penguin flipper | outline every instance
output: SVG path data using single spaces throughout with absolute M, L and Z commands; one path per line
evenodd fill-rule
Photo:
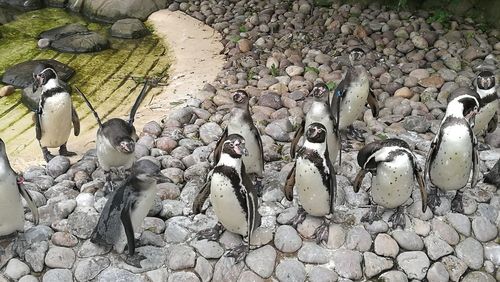
M 371 89 L 369 89 L 369 94 L 367 98 L 367 101 L 369 105 L 372 112 L 373 117 L 378 117 L 380 107 L 377 99 Z
M 247 208 L 248 235 L 248 241 L 250 245 L 251 236 L 253 231 L 261 224 L 261 216 L 258 212 L 258 199 L 257 192 L 251 180 L 246 173 L 245 167 L 242 162 L 241 173 L 243 186 L 245 187 L 246 193 L 245 193 Z
M 80 122 L 79 117 L 73 105 L 72 106 L 72 121 L 74 129 L 74 135 L 77 136 L 80 134 Z
M 430 146 L 430 149 L 427 156 L 426 161 L 424 172 L 424 181 L 428 176 L 430 179 L 430 174 L 429 174 L 431 159 L 433 159 L 437 153 L 437 139 L 439 135 L 440 137 L 440 132 L 438 132 L 432 142 Z
M 129 115 L 129 119 L 128 123 L 131 125 L 134 123 L 135 115 L 140 105 L 146 96 L 148 92 L 150 84 L 149 80 L 147 78 L 144 82 L 144 85 L 139 95 L 134 103 L 132 107 Z
M 479 166 L 479 160 L 477 144 L 477 140 L 475 136 L 473 136 L 473 141 L 472 158 L 473 170 L 471 182 L 471 188 L 473 188 L 477 185 L 479 178 L 478 180 Z
M 365 169 L 361 168 L 357 175 L 356 176 L 353 183 L 353 189 L 355 193 L 358 193 L 360 189 L 362 182 L 367 172 Z
M 495 131 L 497 127 L 498 123 L 498 115 L 495 111 L 495 113 L 493 117 L 488 124 L 486 132 L 489 133 L 491 133 Z
M 422 212 L 425 213 L 427 208 L 427 192 L 424 179 L 422 176 L 421 171 L 422 173 L 421 169 L 415 161 L 414 162 L 415 158 L 413 156 L 413 160 L 414 174 L 416 179 L 418 183 L 421 195 L 422 205 Z
M 285 182 L 284 191 L 285 196 L 289 202 L 293 200 L 293 189 L 295 185 L 295 182 L 296 164 L 295 162 L 290 172 L 289 173 Z
M 331 161 L 329 159 L 329 155 L 327 150 L 325 156 L 330 173 L 329 178 L 329 185 L 330 205 L 330 212 L 333 213 L 334 211 L 336 196 L 337 189 L 336 172 Z
M 297 148 L 297 145 L 299 141 L 301 136 L 303 135 L 305 127 L 305 120 L 303 120 L 301 124 L 298 128 L 294 135 L 294 137 L 291 143 L 290 151 L 290 155 L 293 160 L 295 157 L 296 152 Z
M 41 134 L 42 136 L 41 129 L 41 113 L 39 109 L 34 115 L 35 124 L 36 134 L 36 138 L 37 140 L 41 140 Z
M 219 162 L 222 151 L 223 144 L 228 135 L 228 128 L 226 127 L 222 135 L 218 141 L 214 150 L 214 165 L 215 165 Z
M 119 239 L 121 230 L 121 216 L 122 210 L 126 207 L 124 202 L 128 197 L 125 192 L 122 186 L 113 192 L 110 196 L 103 209 L 101 212 L 98 222 L 93 231 L 91 235 L 91 242 L 103 246 L 112 246 Z
M 130 215 L 131 203 L 130 199 L 127 199 L 127 203 L 123 209 L 122 209 L 120 218 L 123 225 L 124 229 L 127 239 L 127 243 L 129 255 L 134 255 L 135 251 L 135 243 L 134 232 L 132 224 Z
M 196 197 L 193 202 L 192 210 L 194 215 L 201 213 L 202 208 L 204 203 L 210 194 L 211 183 L 211 179 L 209 178 L 204 184 Z
M 252 122 L 251 131 L 254 135 L 258 143 L 258 144 L 260 151 L 260 160 L 262 168 L 264 168 L 264 154 L 262 141 L 260 133 L 258 129 Z
M 18 190 L 19 192 L 26 201 L 31 211 L 33 216 L 33 220 L 35 225 L 38 225 L 39 221 L 39 214 L 38 209 L 34 203 L 32 198 L 28 191 L 25 188 L 23 183 L 18 182 L 17 187 L 18 185 Z
M 339 117 L 340 105 L 342 101 L 342 100 L 347 92 L 347 89 L 351 81 L 351 71 L 352 70 L 348 69 L 344 78 L 337 86 L 330 102 L 330 109 L 333 116 Z M 339 122 L 338 119 L 337 122 Z

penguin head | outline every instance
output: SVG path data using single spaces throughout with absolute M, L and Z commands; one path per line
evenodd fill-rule
M 38 70 L 42 67 L 39 67 L 35 68 L 35 73 L 33 73 L 34 82 L 33 83 L 33 92 L 35 92 L 38 88 L 43 86 L 44 85 L 49 81 L 52 79 L 58 79 L 58 76 L 55 70 L 51 67 L 49 67 L 45 68 L 38 72 Z
M 116 147 L 117 150 L 123 153 L 127 154 L 131 154 L 134 152 L 135 148 L 135 142 L 132 138 L 128 136 L 123 136 L 125 137 L 119 138 L 121 139 L 116 141 L 119 141 L 115 143 L 119 144 Z
M 131 171 L 131 176 L 135 178 L 141 182 L 148 183 L 148 184 L 156 182 L 164 182 L 168 180 L 161 172 L 161 168 L 149 159 L 143 159 L 138 161 L 132 166 Z
M 325 83 L 319 82 L 320 83 L 316 83 L 313 88 L 310 92 L 309 95 L 313 96 L 316 100 L 320 100 L 322 101 L 329 98 L 328 97 L 329 89 Z
M 306 131 L 306 140 L 312 143 L 322 143 L 325 141 L 326 137 L 326 128 L 320 123 L 313 123 L 308 126 L 308 127 Z
M 363 60 L 365 56 L 365 53 L 363 49 L 359 47 L 354 47 L 350 52 L 349 57 L 351 64 L 351 65 L 355 65 Z
M 233 95 L 232 97 L 233 101 L 237 107 L 248 107 L 249 97 L 246 91 L 242 90 L 237 90 Z
M 483 90 L 487 90 L 492 88 L 495 87 L 495 78 L 494 74 L 490 71 L 483 71 L 479 73 L 477 77 L 476 82 L 478 88 Z
M 245 140 L 241 135 L 237 134 L 232 134 L 228 136 L 224 142 L 222 151 L 227 154 L 234 158 L 240 158 L 244 155 L 247 156 L 248 152 L 245 145 Z
M 136 132 L 135 127 L 122 119 L 118 118 L 112 118 L 104 123 L 102 126 L 102 129 L 99 129 L 98 134 L 100 134 L 108 140 L 116 150 L 122 153 L 127 154 L 132 154 L 135 149 L 135 144 L 138 138 Z
M 480 108 L 481 99 L 478 94 L 474 92 L 475 93 L 461 95 L 457 96 L 452 94 L 451 99 L 448 105 L 446 115 L 452 115 L 460 117 L 464 117 L 473 126 L 474 122 L 474 118 Z

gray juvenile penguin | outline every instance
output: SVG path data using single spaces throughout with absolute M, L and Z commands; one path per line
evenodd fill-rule
M 461 189 L 467 185 L 472 171 L 471 187 L 474 188 L 478 181 L 478 160 L 477 141 L 472 129 L 474 122 L 474 117 L 480 106 L 480 98 L 475 92 L 468 94 L 452 94 L 449 98 L 449 102 L 439 130 L 432 142 L 427 158 L 425 171 L 425 175 L 428 175 L 432 184 L 441 190 L 446 191 L 457 191 L 456 195 L 452 203 L 452 210 L 456 212 L 463 212 L 462 193 Z M 436 189 L 432 189 L 429 198 L 428 204 L 433 210 L 441 204 Z
M 78 137 L 80 130 L 80 124 L 78 116 L 72 104 L 71 96 L 68 92 L 60 83 L 56 71 L 51 67 L 46 67 L 38 73 L 34 73 L 33 93 L 40 87 L 42 88 L 41 95 L 38 108 L 35 115 L 36 138 L 39 142 L 44 158 L 48 163 L 54 156 L 49 152 L 48 148 L 55 148 L 59 147 L 59 154 L 66 156 L 74 156 L 76 153 L 68 151 L 66 146 L 72 126 L 74 127 L 74 134 Z
M 306 139 L 303 146 L 299 149 L 295 163 L 286 180 L 284 190 L 286 198 L 291 202 L 293 199 L 293 188 L 296 187 L 299 200 L 301 207 L 296 218 L 293 220 L 295 226 L 305 219 L 305 213 L 315 216 L 321 217 L 325 216 L 325 221 L 315 232 L 315 237 L 318 242 L 326 242 L 328 238 L 328 233 L 331 216 L 334 212 L 334 208 L 336 191 L 336 174 L 331 161 L 330 162 L 327 141 L 327 137 L 328 131 L 323 124 L 315 122 L 309 125 L 306 130 L 305 135 Z
M 488 71 L 483 71 L 478 74 L 476 81 L 476 93 L 480 96 L 481 100 L 481 106 L 479 111 L 475 117 L 475 123 L 473 129 L 474 134 L 477 136 L 492 132 L 496 129 L 498 121 L 497 111 L 499 103 L 496 89 L 495 76 L 492 72 Z
M 38 224 L 39 217 L 38 210 L 31 197 L 22 183 L 22 178 L 17 175 L 10 165 L 6 150 L 5 144 L 0 137 L 0 238 L 8 236 L 18 231 L 23 231 L 25 222 L 24 217 L 24 209 L 21 200 L 21 196 L 24 197 L 32 213 L 33 217 L 34 223 Z
M 359 190 L 363 179 L 366 173 L 370 172 L 372 176 L 370 192 L 372 201 L 378 205 L 390 209 L 397 208 L 394 214 L 390 217 L 389 221 L 393 223 L 393 227 L 400 226 L 404 229 L 405 225 L 404 208 L 402 205 L 411 197 L 415 178 L 419 186 L 422 198 L 422 211 L 425 212 L 427 205 L 427 196 L 424 181 L 421 174 L 421 170 L 416 161 L 416 157 L 411 151 L 409 146 L 405 141 L 398 139 L 387 139 L 380 141 L 376 141 L 367 145 L 359 151 L 357 158 L 358 163 L 361 169 L 355 179 L 353 186 L 356 194 Z M 365 221 L 373 222 L 378 217 L 376 207 L 361 219 Z

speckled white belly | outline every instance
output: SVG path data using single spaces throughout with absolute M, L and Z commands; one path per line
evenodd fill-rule
M 211 186 L 211 190 L 210 199 L 214 210 L 219 220 L 224 227 L 231 232 L 245 236 L 247 235 L 248 230 L 246 213 L 244 213 L 231 185 L 230 180 L 221 174 L 215 173 L 212 175 Z
M 430 165 L 430 178 L 432 183 L 439 188 L 443 190 L 456 190 L 460 189 L 466 185 L 469 179 L 472 166 L 472 143 L 469 135 L 463 126 L 450 126 L 445 129 L 444 134 L 435 159 Z
M 21 200 L 21 196 L 17 188 L 16 177 L 12 172 L 8 173 L 4 173 L 0 174 L 0 236 L 3 236 L 11 234 L 16 231 L 24 231 L 24 211 Z M 5 169 L 1 163 L 0 166 L 0 171 L 5 171 Z
M 43 147 L 56 148 L 66 143 L 70 134 L 72 126 L 72 107 L 70 95 L 67 93 L 59 93 L 46 99 L 41 117 L 41 126 L 42 134 L 40 143 Z
M 328 188 L 324 186 L 321 175 L 315 166 L 308 160 L 298 157 L 296 163 L 296 179 L 295 186 L 297 190 L 300 203 L 306 212 L 314 216 L 323 216 L 330 213 L 330 198 Z
M 233 134 L 238 134 L 242 136 L 245 140 L 245 144 L 248 151 L 248 156 L 242 156 L 242 160 L 245 165 L 245 167 L 247 174 L 253 173 L 261 177 L 263 173 L 263 167 L 261 159 L 261 149 L 259 145 L 258 141 L 255 137 L 251 132 L 249 127 L 247 124 L 239 123 L 234 123 L 232 122 L 228 124 L 228 135 Z
M 342 102 L 340 111 L 340 115 L 339 128 L 344 129 L 353 124 L 354 121 L 363 113 L 367 99 L 369 91 L 369 85 L 368 80 L 361 80 L 360 83 L 352 83 Z
M 108 139 L 103 137 L 99 134 L 97 134 L 96 141 L 96 150 L 99 164 L 105 171 L 109 171 L 111 167 L 123 167 L 127 169 L 131 167 L 135 160 L 135 153 L 126 154 L 119 151 L 114 148 L 111 144 Z
M 496 100 L 487 104 L 487 105 L 483 107 L 475 117 L 475 124 L 473 128 L 473 132 L 477 135 L 482 135 L 485 131 L 487 128 L 488 124 L 492 118 L 493 118 L 496 113 L 498 106 L 498 100 Z
M 316 122 L 320 123 L 324 125 L 327 131 L 327 139 L 328 151 L 331 163 L 335 163 L 339 150 L 339 144 L 338 140 L 334 131 L 334 125 L 333 121 L 329 117 L 329 112 L 330 110 L 319 103 L 314 102 L 309 112 L 306 117 L 304 132 L 309 125 Z
M 377 167 L 377 173 L 372 179 L 372 184 L 370 192 L 374 202 L 386 208 L 395 208 L 401 205 L 407 201 L 411 195 L 414 181 L 412 165 L 408 156 L 406 154 L 395 157 L 392 162 L 381 162 Z

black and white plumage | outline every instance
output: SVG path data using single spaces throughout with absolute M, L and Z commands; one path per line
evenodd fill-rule
M 328 104 L 329 91 L 327 85 L 323 83 L 317 83 L 311 91 L 309 95 L 312 96 L 314 100 L 308 112 L 306 113 L 305 120 L 297 130 L 292 141 L 290 150 L 292 159 L 295 158 L 295 153 L 297 149 L 298 143 L 304 132 L 304 130 L 314 123 L 319 123 L 323 125 L 326 130 L 326 141 L 328 148 L 330 162 L 334 164 L 337 158 L 341 153 L 341 150 L 336 119 L 330 111 Z
M 409 145 L 405 141 L 398 139 L 387 139 L 385 140 L 372 142 L 361 149 L 358 153 L 357 160 L 361 169 L 357 175 L 353 184 L 355 193 L 359 191 L 363 179 L 366 173 L 370 172 L 372 176 L 370 192 L 372 201 L 379 205 L 390 209 L 399 208 L 390 219 L 395 227 L 398 225 L 404 228 L 405 222 L 401 207 L 411 196 L 414 184 L 416 179 L 420 189 L 422 200 L 422 211 L 425 212 L 427 205 L 427 196 L 421 170 L 416 161 L 416 157 L 410 149 Z M 371 210 L 367 217 L 362 218 L 372 221 L 374 218 Z
M 476 93 L 458 95 L 454 93 L 449 97 L 449 101 L 445 115 L 442 121 L 438 132 L 432 142 L 426 161 L 425 175 L 429 177 L 431 183 L 436 187 L 444 191 L 449 191 L 458 190 L 455 198 L 452 203 L 452 210 L 459 212 L 463 211 L 463 206 L 461 198 L 462 194 L 459 190 L 466 186 L 469 180 L 472 171 L 471 187 L 475 187 L 477 183 L 478 169 L 478 162 L 477 141 L 470 124 L 474 124 L 474 117 L 480 106 L 480 98 Z M 434 190 L 434 193 L 429 193 L 429 207 L 434 208 L 441 203 Z
M 297 153 L 297 158 L 294 166 L 288 175 L 284 188 L 285 196 L 289 201 L 293 200 L 293 188 L 296 188 L 300 204 L 305 212 L 313 216 L 327 216 L 332 214 L 334 209 L 336 190 L 336 174 L 329 156 L 327 142 L 327 137 L 328 131 L 323 124 L 314 122 L 308 126 L 305 133 L 306 140 Z M 326 220 L 324 224 L 315 232 L 315 236 L 318 241 L 326 241 L 328 237 L 328 232 L 329 220 Z M 296 225 L 303 220 L 304 215 L 299 213 L 298 217 L 294 220 Z
M 222 136 L 217 143 L 216 148 L 214 151 L 214 163 L 217 164 L 220 158 L 223 144 L 229 134 L 237 134 L 241 136 L 245 139 L 245 145 L 248 151 L 248 156 L 242 156 L 242 160 L 245 165 L 247 175 L 248 174 L 253 174 L 259 177 L 263 176 L 264 165 L 263 148 L 260 134 L 253 122 L 249 107 L 249 97 L 246 91 L 239 90 L 234 93 L 232 97 L 234 104 L 234 108 L 232 108 L 228 122 Z
M 375 96 L 371 91 L 368 72 L 362 64 L 364 59 L 365 53 L 361 48 L 353 48 L 350 53 L 349 56 L 351 64 L 348 69 L 343 79 L 336 88 L 330 98 L 330 109 L 333 115 L 337 120 L 339 129 L 342 130 L 351 126 L 356 119 L 361 116 L 364 111 L 367 101 L 374 116 L 378 116 L 379 106 Z
M 100 167 L 104 170 L 107 175 L 107 182 L 111 182 L 110 170 L 113 168 L 119 168 L 130 169 L 135 161 L 135 143 L 138 138 L 133 122 L 138 108 L 145 97 L 149 88 L 148 81 L 145 84 L 131 109 L 128 121 L 118 118 L 113 118 L 103 123 L 90 102 L 82 92 L 77 88 L 77 92 L 81 95 L 90 109 L 93 113 L 99 125 L 96 138 L 96 151 Z
M 229 231 L 243 236 L 247 236 L 249 241 L 247 246 L 242 245 L 229 253 L 230 256 L 235 256 L 238 260 L 242 259 L 248 250 L 252 233 L 261 224 L 261 217 L 258 211 L 258 199 L 256 191 L 251 181 L 246 172 L 246 167 L 242 160 L 242 156 L 247 154 L 246 144 L 245 139 L 240 135 L 236 134 L 232 134 L 227 136 L 222 146 L 222 152 L 219 160 L 212 173 L 210 181 L 210 200 L 214 211 L 220 223 Z
M 481 100 L 481 106 L 479 111 L 475 117 L 475 123 L 473 129 L 474 134 L 477 136 L 492 132 L 496 129 L 498 121 L 497 111 L 499 103 L 496 88 L 496 80 L 495 76 L 492 72 L 488 71 L 483 71 L 478 74 L 476 81 L 476 93 L 480 96 Z
M 122 185 L 111 194 L 102 211 L 97 225 L 94 230 L 91 236 L 91 242 L 104 246 L 113 246 L 118 253 L 122 253 L 127 245 L 129 255 L 134 255 L 135 251 L 135 245 L 134 232 L 138 232 L 144 219 L 147 215 L 154 202 L 157 181 L 162 181 L 167 179 L 161 173 L 158 165 L 149 160 L 140 160 L 135 163 L 131 169 L 131 174 Z
M 42 87 L 41 94 L 38 108 L 35 117 L 36 137 L 42 149 L 44 158 L 47 162 L 54 157 L 46 148 L 55 148 L 59 147 L 59 151 L 60 155 L 69 156 L 77 155 L 73 152 L 69 152 L 66 146 L 72 127 L 74 127 L 74 134 L 78 137 L 80 130 L 80 124 L 78 116 L 73 106 L 70 94 L 60 83 L 56 71 L 50 66 L 45 67 L 41 71 L 33 74 L 34 78 L 33 89 L 34 93 L 38 87 Z
M 25 199 L 32 213 L 34 223 L 38 224 L 39 215 L 38 210 L 31 197 L 22 183 L 22 178 L 17 175 L 10 165 L 7 154 L 5 144 L 1 138 L 0 140 L 0 237 L 8 236 L 18 231 L 23 231 L 25 222 L 24 213 L 24 209 L 21 200 L 21 196 Z

